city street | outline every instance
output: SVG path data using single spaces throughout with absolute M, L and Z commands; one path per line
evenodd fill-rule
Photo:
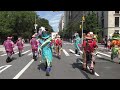
M 21 53 L 23 54 L 22 57 L 18 57 L 18 53 L 17 48 L 13 49 L 15 50 L 15 54 L 13 55 L 13 59 L 10 63 L 6 63 L 6 56 L 5 52 L 1 52 L 0 55 L 0 79 L 120 79 L 120 64 L 117 63 L 117 61 L 113 62 L 112 60 L 111 62 L 110 56 L 111 52 L 106 51 L 102 45 L 99 45 L 97 57 L 96 55 L 95 73 L 95 75 L 91 75 L 89 72 L 83 71 L 81 65 L 82 67 L 82 52 L 81 50 L 80 55 L 75 54 L 74 51 L 74 47 L 72 43 L 64 41 L 63 44 L 63 50 L 61 59 L 56 58 L 54 54 L 53 56 L 52 69 L 50 73 L 50 76 L 46 76 L 46 73 L 44 67 L 43 62 L 40 62 L 41 58 L 40 56 L 39 60 L 35 61 L 32 59 L 32 55 L 31 48 L 29 44 L 25 45 L 24 51 Z

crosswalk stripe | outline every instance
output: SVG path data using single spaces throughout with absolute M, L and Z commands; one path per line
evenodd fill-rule
M 28 54 L 28 56 L 32 55 L 32 52 Z
M 95 72 L 96 77 L 97 76 L 101 76 L 100 75 Z M 83 62 L 81 61 L 79 62 L 83 64 Z M 87 67 L 89 69 L 90 69 L 88 65 Z
M 102 57 L 102 56 L 97 54 L 97 57 Z
M 112 57 L 110 55 L 102 53 L 97 51 L 97 53 L 98 53 L 105 56 L 110 57 Z
M 110 54 L 111 54 L 111 52 L 107 52 Z
M 74 56 L 81 56 L 77 54 L 75 54 L 75 52 L 71 49 L 68 50 L 73 53 L 74 54 L 76 55 Z
M 23 54 L 24 54 L 30 51 L 31 50 L 28 50 L 22 53 Z
M 66 56 L 70 56 L 64 48 L 63 51 L 64 52 Z
M 15 54 L 18 54 L 20 52 L 14 51 Z M 4 55 L 0 55 L 0 56 L 4 56 L 8 54 L 2 54 Z M 23 51 L 24 51 L 24 50 L 23 49 Z
M 16 54 L 20 53 L 18 52 L 14 53 Z
M 8 55 L 6 54 L 2 54 L 4 55 L 0 55 L 3 56 Z

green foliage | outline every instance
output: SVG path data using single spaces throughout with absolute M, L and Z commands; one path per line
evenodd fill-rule
M 38 16 L 36 12 L 32 11 L 0 11 L 0 38 L 4 38 L 10 35 L 14 35 L 12 36 L 17 37 L 21 36 L 26 39 L 29 38 L 31 38 L 31 36 L 34 32 L 35 30 L 34 26 L 35 22 L 35 15 L 36 17 L 36 23 L 37 23 L 39 27 L 43 26 L 49 29 L 50 32 L 54 30 L 52 28 L 49 24 L 49 21 L 45 19 L 42 18 L 42 19 Z
M 100 25 L 98 24 L 98 20 L 96 15 L 95 12 L 90 13 L 92 14 L 89 13 L 85 18 L 84 27 L 84 29 L 92 32 L 95 34 L 97 34 L 100 30 Z

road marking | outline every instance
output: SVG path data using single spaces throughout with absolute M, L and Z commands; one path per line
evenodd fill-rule
M 96 77 L 97 76 L 101 76 L 100 75 L 95 72 Z M 80 59 L 80 63 L 82 63 L 83 65 L 83 63 Z M 89 66 L 86 67 L 90 70 Z
M 14 53 L 16 54 L 20 53 L 18 52 Z
M 14 51 L 16 55 L 17 54 L 20 52 Z M 8 55 L 6 54 L 2 54 L 4 55 L 0 55 L 3 56 Z M 24 51 L 24 50 L 23 49 L 23 51 Z M 13 53 L 13 55 L 14 55 L 14 54 Z
M 31 50 L 28 50 L 22 53 L 23 54 L 24 54 L 30 51 Z
M 0 55 L 3 56 L 8 55 L 6 54 L 2 54 L 4 55 Z
M 77 56 L 79 56 L 81 55 L 75 54 L 76 53 L 72 50 L 70 49 L 68 50 Z
M 35 60 L 33 58 L 21 71 L 12 79 L 18 79 L 25 71 L 33 62 Z
M 79 52 L 83 54 L 84 53 L 80 50 Z
M 97 53 L 98 53 L 105 56 L 110 57 L 112 57 L 110 55 L 102 53 L 97 51 Z
M 71 52 L 75 54 L 76 57 L 77 56 L 81 56 L 77 54 L 76 55 L 75 52 L 71 49 L 69 49 L 70 51 Z
M 70 56 L 66 51 L 64 48 L 63 51 L 64 52 L 66 56 Z
M 2 73 L 5 70 L 11 66 L 13 65 L 5 65 L 0 67 L 0 69 L 2 69 L 2 70 L 0 70 L 0 73 Z M 2 68 L 3 68 L 3 69 Z
M 107 52 L 110 54 L 111 54 L 111 52 Z
M 28 54 L 28 56 L 32 55 L 32 52 Z
M 101 56 L 97 54 L 97 57 L 103 57 Z

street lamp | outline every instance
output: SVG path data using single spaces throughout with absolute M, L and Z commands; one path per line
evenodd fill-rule
M 80 27 L 82 27 L 82 42 L 83 44 L 83 25 L 85 21 L 84 12 L 83 10 L 82 22 L 81 20 L 82 24 L 82 26 L 80 24 Z
M 36 26 L 37 28 L 36 19 L 36 14 L 35 17 L 35 25 L 34 23 L 35 29 L 36 34 L 37 33 L 37 29 Z

